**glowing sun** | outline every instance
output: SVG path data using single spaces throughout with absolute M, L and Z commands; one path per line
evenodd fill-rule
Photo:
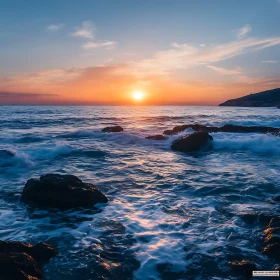
M 139 91 L 135 91 L 134 93 L 133 91 L 133 98 L 138 101 L 142 100 L 144 95 L 143 92 Z

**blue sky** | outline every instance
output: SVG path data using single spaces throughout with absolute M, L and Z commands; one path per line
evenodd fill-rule
M 280 64 L 280 0 L 229 1 L 208 0 L 144 0 L 140 1 L 124 0 L 94 0 L 68 1 L 2 0 L 0 12 L 0 76 L 10 83 L 16 83 L 16 78 L 37 73 L 54 73 L 52 71 L 66 70 L 75 68 L 84 69 L 95 67 L 103 67 L 118 66 L 122 72 L 134 73 L 142 83 L 149 79 L 139 72 L 162 76 L 169 74 L 174 80 L 192 84 L 205 82 L 230 83 L 258 83 L 265 81 L 260 88 L 279 86 Z M 1 89 L 7 91 L 15 91 L 16 88 L 14 84 Z M 233 49 L 229 54 L 219 55 L 227 49 Z

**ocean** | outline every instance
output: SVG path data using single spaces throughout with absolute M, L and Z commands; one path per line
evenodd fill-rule
M 211 133 L 213 140 L 213 148 L 193 153 L 183 153 L 172 151 L 169 146 L 177 138 L 192 131 L 187 130 L 164 141 L 146 140 L 145 136 L 157 134 L 181 124 L 198 124 L 221 126 L 225 124 L 234 124 L 250 126 L 258 125 L 280 127 L 280 110 L 275 108 L 252 108 L 180 106 L 0 106 L 0 240 L 15 240 L 35 243 L 43 241 L 56 246 L 61 253 L 44 266 L 45 278 L 49 280 L 124 279 L 147 280 L 168 279 L 241 279 L 231 271 L 228 261 L 251 260 L 263 270 L 272 270 L 276 262 L 261 252 L 263 248 L 263 232 L 268 223 L 265 218 L 279 215 L 279 202 L 274 202 L 273 197 L 280 194 L 280 137 L 267 134 L 249 133 Z M 109 202 L 91 208 L 60 211 L 55 209 L 45 210 L 30 208 L 20 202 L 20 195 L 27 180 L 48 173 L 74 174 L 84 181 L 92 183 L 108 197 Z M 125 131 L 120 133 L 103 133 L 100 129 L 111 125 L 121 125 Z

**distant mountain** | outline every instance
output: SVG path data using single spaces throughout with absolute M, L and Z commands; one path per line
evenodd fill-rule
M 268 90 L 261 92 L 244 96 L 239 98 L 229 100 L 219 105 L 220 106 L 230 106 L 251 107 L 280 107 L 280 88 L 275 88 L 277 89 Z

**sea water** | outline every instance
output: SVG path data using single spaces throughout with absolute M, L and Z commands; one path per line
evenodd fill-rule
M 258 125 L 280 127 L 280 110 L 275 108 L 194 107 L 178 106 L 133 106 L 129 107 L 107 106 L 0 106 L 0 240 L 16 240 L 29 242 L 33 244 L 43 241 L 56 246 L 61 253 L 44 266 L 46 280 L 125 279 L 239 279 L 230 269 L 227 261 L 252 260 L 263 270 L 272 270 L 276 262 L 261 253 L 264 246 L 262 233 L 268 222 L 258 219 L 259 215 L 274 216 L 279 215 L 279 203 L 274 202 L 273 197 L 280 194 L 280 137 L 267 134 L 249 133 L 212 133 L 213 145 L 211 149 L 189 154 L 172 151 L 169 146 L 177 138 L 193 131 L 187 130 L 164 141 L 146 140 L 145 136 L 162 133 L 166 129 L 182 124 L 222 125 L 231 124 L 251 126 Z M 84 181 L 92 183 L 108 197 L 109 202 L 87 209 L 73 209 L 65 211 L 32 209 L 20 202 L 20 196 L 26 181 L 47 173 L 74 174 Z M 112 125 L 121 125 L 125 131 L 120 133 L 103 133 L 100 129 Z M 253 219 L 243 218 L 252 215 Z

